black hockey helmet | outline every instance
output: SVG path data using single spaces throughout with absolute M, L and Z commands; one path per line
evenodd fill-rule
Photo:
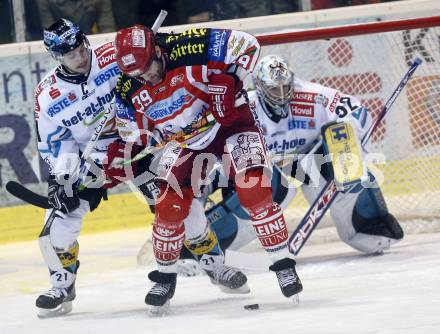
M 84 42 L 88 48 L 89 43 L 86 36 L 77 25 L 66 19 L 63 18 L 59 19 L 49 27 L 44 30 L 44 44 L 46 48 L 51 54 L 55 59 L 59 59 L 62 55 L 78 47 Z

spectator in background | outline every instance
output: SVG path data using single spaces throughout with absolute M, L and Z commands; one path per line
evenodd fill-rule
M 11 2 L 6 0 L 0 0 L 0 18 L 1 22 L 0 29 L 0 44 L 7 43 L 11 43 L 14 41 L 13 24 L 13 17 L 12 13 Z
M 356 5 L 372 4 L 377 3 L 392 1 L 397 1 L 395 0 L 311 0 L 311 2 L 312 10 L 323 9 L 329 9 L 338 7 L 342 7 Z
M 299 10 L 298 0 L 216 0 L 209 2 L 200 3 L 199 1 L 191 0 L 179 0 L 177 5 L 179 13 L 185 13 L 188 18 L 188 23 L 223 20 L 261 16 L 285 13 L 295 12 Z
M 236 18 L 253 17 L 286 13 L 299 11 L 298 0 L 241 0 L 224 0 L 220 1 L 213 1 L 214 7 L 214 20 L 222 20 L 232 18 Z M 235 11 L 238 11 L 239 16 L 232 17 Z
M 48 27 L 59 18 L 66 18 L 77 23 L 81 27 L 85 34 L 112 32 L 116 30 L 112 9 L 111 0 L 37 0 L 37 1 L 41 23 L 44 27 Z

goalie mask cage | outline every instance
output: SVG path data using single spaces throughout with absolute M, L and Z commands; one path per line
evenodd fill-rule
M 274 53 L 282 56 L 289 61 L 296 77 L 335 88 L 345 93 L 357 96 L 374 116 L 378 113 L 392 93 L 413 60 L 419 56 L 423 61 L 381 124 L 376 130 L 367 146 L 369 152 L 383 153 L 386 158 L 386 163 L 374 165 L 384 174 L 382 188 L 389 210 L 402 221 L 407 220 L 423 220 L 436 225 L 434 221 L 440 214 L 440 34 L 440 17 L 350 25 L 260 36 L 259 41 L 263 46 L 261 56 Z M 295 226 L 309 206 L 302 196 L 298 196 L 289 207 L 287 215 L 294 219 Z

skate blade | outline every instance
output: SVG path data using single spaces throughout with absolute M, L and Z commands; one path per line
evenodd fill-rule
M 169 314 L 170 305 L 170 301 L 168 299 L 167 301 L 164 305 L 160 306 L 157 306 L 151 305 L 149 309 L 148 314 L 151 317 L 162 317 L 167 315 L 168 314 Z
M 48 309 L 38 308 L 38 315 L 37 313 L 38 318 L 42 318 L 42 319 L 46 318 L 50 318 L 57 317 L 64 315 L 71 312 L 72 310 L 72 303 L 70 300 L 69 302 L 65 302 L 61 304 L 57 307 L 53 309 Z
M 219 289 L 223 292 L 229 294 L 246 294 L 250 293 L 250 289 L 247 284 L 247 283 L 238 288 L 233 289 L 222 285 L 219 285 Z
M 299 294 L 296 294 L 290 297 L 289 298 L 292 303 L 294 306 L 299 305 Z

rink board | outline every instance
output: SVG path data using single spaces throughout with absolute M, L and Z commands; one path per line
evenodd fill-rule
M 440 157 L 436 157 L 397 161 L 393 161 L 378 167 L 382 172 L 384 182 L 382 186 L 390 211 L 402 220 L 424 217 L 425 212 L 432 214 L 432 204 L 440 202 L 439 188 L 440 190 Z M 103 201 L 97 210 L 90 214 L 86 215 L 83 227 L 82 234 L 137 228 L 151 225 L 153 217 L 145 203 L 132 193 L 126 193 L 110 196 L 108 201 Z M 0 244 L 36 239 L 41 229 L 43 220 L 44 210 L 29 205 L 0 208 Z M 290 224 L 289 229 L 293 229 L 294 225 L 302 218 L 308 206 L 300 191 L 289 207 L 287 214 Z M 400 204 L 402 200 L 420 203 L 416 215 L 410 216 L 401 212 Z M 415 168 L 415 164 L 422 164 L 431 172 L 427 174 L 420 174 L 420 169 Z M 400 171 L 398 175 L 405 182 L 399 182 L 397 187 L 395 180 L 390 179 L 392 175 L 396 175 L 396 170 Z M 436 212 L 434 216 L 439 216 L 440 212 Z
M 82 234 L 96 233 L 117 230 L 122 230 L 130 228 L 137 228 L 150 226 L 153 220 L 153 216 L 150 212 L 149 208 L 132 193 L 126 193 L 109 196 L 109 201 L 102 201 L 98 208 L 92 213 L 86 215 L 83 223 Z M 24 205 L 0 209 L 0 244 L 36 239 L 40 232 L 43 224 L 44 210 L 30 205 Z

